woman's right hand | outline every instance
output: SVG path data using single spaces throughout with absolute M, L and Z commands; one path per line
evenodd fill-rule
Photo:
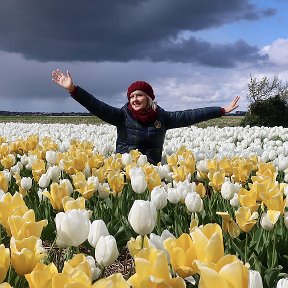
M 54 70 L 56 71 L 52 71 L 52 81 L 56 83 L 60 86 L 66 89 L 71 93 L 74 90 L 75 86 L 72 79 L 71 75 L 68 70 L 66 74 L 66 75 L 59 69 Z

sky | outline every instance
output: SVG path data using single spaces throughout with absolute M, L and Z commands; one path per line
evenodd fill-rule
M 37 0 L 1 0 L 0 5 L 0 111 L 27 112 L 82 112 L 87 110 L 69 96 L 68 92 L 51 81 L 51 72 L 58 68 L 65 72 L 69 70 L 74 82 L 102 101 L 117 107 L 123 106 L 127 101 L 127 87 L 136 80 L 144 80 L 152 85 L 157 102 L 165 110 L 172 111 L 211 106 L 226 107 L 237 94 L 241 96 L 238 110 L 247 110 L 248 104 L 247 96 L 250 77 L 260 79 L 265 76 L 271 79 L 276 76 L 286 84 L 288 80 L 288 0 L 120 0 L 90 1 L 60 0 L 41 1 Z

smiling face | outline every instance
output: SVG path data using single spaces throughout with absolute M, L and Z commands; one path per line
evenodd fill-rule
M 134 91 L 130 94 L 129 101 L 130 104 L 135 111 L 143 111 L 147 109 L 148 101 L 146 94 L 143 91 L 137 90 L 135 91 Z

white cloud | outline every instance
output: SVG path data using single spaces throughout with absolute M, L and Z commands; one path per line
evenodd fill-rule
M 288 63 L 288 39 L 279 38 L 270 45 L 268 45 L 262 48 L 262 53 L 266 54 L 269 56 L 269 60 L 273 63 L 279 65 L 287 65 Z

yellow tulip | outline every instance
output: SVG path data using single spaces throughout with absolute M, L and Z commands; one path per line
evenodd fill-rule
M 35 181 L 38 182 L 42 174 L 44 174 L 46 171 L 45 163 L 44 160 L 40 159 L 37 159 L 37 160 L 33 162 L 32 167 L 32 174 L 34 178 Z
M 108 171 L 103 167 L 101 167 L 98 169 L 93 168 L 92 171 L 92 175 L 98 177 L 99 182 L 103 184 L 107 178 Z
M 77 274 L 73 278 L 69 275 L 62 273 L 55 274 L 52 280 L 52 288 L 91 288 L 90 280 L 86 274 L 80 270 L 79 270 Z
M 48 288 L 52 287 L 52 280 L 54 276 L 54 275 L 58 274 L 58 271 L 56 267 L 53 262 L 52 264 L 46 265 L 42 263 L 37 263 L 35 267 L 31 273 L 27 274 L 24 275 L 26 279 L 29 284 L 29 288 Z
M 195 188 L 195 191 L 199 194 L 201 198 L 204 198 L 206 194 L 206 188 L 203 183 L 201 183 L 201 182 L 197 184 Z
M 9 182 L 3 171 L 0 171 L 0 189 L 4 191 L 6 193 L 8 190 Z
M 240 235 L 241 231 L 239 227 L 231 217 L 228 212 L 216 212 L 216 214 L 222 217 L 222 229 L 224 232 L 228 232 L 228 233 L 232 238 L 236 238 Z
M 116 273 L 106 278 L 101 279 L 97 281 L 93 284 L 91 288 L 109 288 L 113 287 L 122 288 L 127 288 L 131 287 L 125 280 L 122 275 L 121 273 Z
M 212 170 L 208 173 L 208 177 L 210 181 L 209 184 L 213 189 L 214 191 L 219 192 L 221 189 L 221 187 L 225 180 L 225 171 L 222 169 L 221 169 L 217 171 Z
M 172 167 L 177 167 L 178 165 L 178 156 L 177 154 L 173 154 L 170 156 L 167 155 L 166 157 L 167 161 L 167 164 L 171 166 Z
M 233 174 L 233 170 L 231 160 L 227 158 L 223 158 L 223 159 L 219 161 L 219 169 L 223 169 L 225 171 L 225 175 L 227 176 L 231 176 Z
M 112 157 L 109 157 L 104 160 L 104 166 L 106 170 L 111 171 L 117 171 L 122 170 L 123 166 L 121 159 Z
M 7 282 L 2 283 L 0 284 L 0 288 L 12 288 L 14 287 L 10 287 L 12 286 Z
M 221 258 L 223 257 L 224 253 L 224 248 L 222 230 L 220 226 L 216 224 L 209 223 L 202 227 L 195 228 L 191 233 L 191 236 L 194 242 L 196 253 L 197 259 L 203 262 L 208 263 L 210 262 L 215 263 Z
M 49 199 L 51 204 L 54 209 L 58 211 L 62 211 L 63 209 L 62 199 L 66 196 L 69 196 L 69 191 L 65 183 L 61 184 L 55 183 L 55 182 L 50 185 L 50 193 L 47 191 L 43 191 L 42 194 Z
M 189 235 L 184 233 L 177 239 L 168 238 L 164 243 L 165 248 L 168 252 L 170 257 L 170 261 L 173 269 L 179 276 L 185 278 L 189 276 L 194 275 L 196 272 L 193 265 L 194 260 L 196 260 L 196 252 L 194 243 Z
M 107 180 L 110 187 L 113 191 L 113 192 L 117 194 L 118 193 L 122 192 L 124 185 L 124 174 L 116 171 L 110 171 L 107 176 Z
M 85 152 L 79 152 L 81 153 L 77 153 L 77 154 L 73 160 L 73 167 L 75 170 L 76 171 L 83 171 L 86 165 L 87 162 L 88 164 L 88 157 Z
M 36 265 L 38 263 L 46 256 L 45 251 L 42 247 L 41 241 L 42 240 L 34 236 L 29 236 L 31 237 L 20 240 L 16 240 L 13 236 L 10 240 L 11 258 L 11 263 L 17 274 L 21 276 L 32 272 Z
M 242 183 L 246 182 L 252 171 L 254 166 L 253 167 L 253 163 L 248 160 L 250 159 L 243 159 L 239 158 L 239 159 L 233 162 L 233 173 L 232 177 L 236 183 Z
M 160 175 L 156 169 L 153 165 L 148 164 L 143 167 L 146 177 L 148 191 L 149 189 L 150 193 L 153 189 L 154 188 L 161 185 L 161 179 Z
M 137 162 L 137 161 L 141 154 L 141 152 L 136 149 L 132 150 L 128 153 L 132 156 L 133 162 Z
M 10 226 L 8 222 L 9 217 L 12 215 L 16 215 L 20 216 L 24 215 L 25 212 L 29 210 L 25 203 L 21 194 L 16 192 L 13 196 L 9 193 L 5 194 L 0 202 L 0 223 L 5 229 L 8 235 L 11 235 Z
M 72 178 L 74 186 L 76 189 L 80 188 L 80 183 L 85 182 L 86 180 L 86 178 L 83 172 L 78 172 L 74 175 L 72 175 Z
M 251 208 L 256 206 L 258 207 L 256 200 L 257 200 L 257 192 L 255 189 L 249 190 L 248 190 L 244 188 L 240 188 L 239 193 L 238 191 L 238 195 L 239 203 L 243 206 L 249 207 Z
M 135 267 L 136 273 L 129 278 L 128 282 L 133 288 L 148 287 L 154 288 L 169 287 L 175 287 L 179 288 L 186 287 L 184 280 L 180 277 L 172 278 L 169 272 L 169 268 L 166 255 L 163 251 L 160 251 L 153 248 L 147 248 L 141 250 L 134 259 L 135 261 Z
M 76 199 L 73 198 L 68 196 L 65 196 L 62 200 L 62 204 L 65 212 L 69 210 L 76 209 L 85 210 L 85 198 L 83 197 L 79 197 Z
M 1 159 L 1 163 L 5 169 L 10 169 L 15 163 L 16 162 L 15 157 L 13 154 L 9 154 L 5 156 Z
M 183 165 L 184 165 L 191 175 L 195 172 L 196 168 L 196 161 L 194 156 L 192 155 L 187 155 L 184 159 L 184 160 L 179 161 L 180 166 Z
M 136 256 L 139 251 L 141 251 L 142 248 L 148 248 L 150 247 L 149 243 L 149 239 L 146 234 L 145 236 L 138 235 L 136 238 L 136 239 L 132 237 L 127 243 L 127 245 L 129 252 L 132 257 Z
M 96 194 L 97 188 L 94 182 L 87 183 L 87 181 L 83 181 L 83 182 L 78 183 L 78 189 L 76 189 L 84 198 L 89 200 L 92 196 Z
M 199 288 L 206 288 L 210 287 L 217 288 L 248 288 L 248 282 L 249 284 L 248 277 L 248 269 L 236 256 L 232 255 L 225 255 L 216 263 L 211 265 L 207 264 L 201 263 L 201 261 L 197 261 L 197 264 L 200 271 L 200 275 Z
M 273 210 L 279 211 L 282 215 L 284 212 L 286 201 L 286 199 L 284 199 L 284 196 L 280 189 L 276 188 L 275 189 L 271 189 L 268 191 L 263 191 L 263 193 L 260 193 L 260 196 L 263 201 L 263 202 L 267 207 L 268 209 Z
M 64 274 L 68 275 L 72 278 L 75 278 L 79 273 L 79 271 L 83 272 L 86 276 L 87 274 L 87 281 L 89 278 L 89 282 L 91 286 L 92 280 L 92 274 L 90 266 L 84 254 L 80 253 L 78 254 L 77 254 L 71 259 L 65 262 L 64 265 L 62 272 Z
M 251 213 L 251 209 L 248 207 L 242 206 L 235 212 L 236 220 L 236 221 L 241 230 L 247 233 L 248 232 L 250 231 L 257 222 L 258 217 L 258 213 L 256 212 Z
M 10 264 L 10 252 L 9 248 L 5 248 L 4 244 L 1 244 L 0 247 L 0 283 L 2 283 L 6 277 Z
M 46 219 L 36 222 L 35 217 L 35 213 L 33 209 L 30 209 L 21 216 L 15 215 L 11 215 L 8 220 L 9 225 L 12 236 L 13 237 L 17 240 L 19 240 L 33 236 L 40 238 L 42 231 L 45 226 L 47 226 L 48 222 Z
M 89 158 L 88 163 L 91 169 L 94 168 L 98 169 L 99 168 L 102 166 L 103 166 L 105 157 L 101 154 L 96 154 Z
M 173 173 L 172 177 L 175 181 L 180 182 L 182 182 L 186 180 L 191 174 L 190 172 L 185 165 L 179 165 L 181 166 L 173 167 L 172 166 Z
M 217 159 L 208 159 L 207 162 L 207 169 L 210 171 L 218 171 L 219 169 L 219 163 Z

